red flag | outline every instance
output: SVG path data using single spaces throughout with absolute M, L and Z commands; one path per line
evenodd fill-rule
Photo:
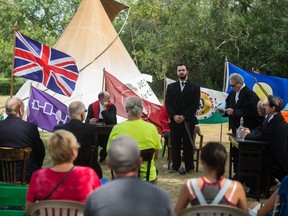
M 125 108 L 126 101 L 127 97 L 131 96 L 135 96 L 139 97 L 133 90 L 129 88 L 112 75 L 106 71 L 104 69 L 105 89 L 105 90 L 109 92 L 111 97 L 111 102 L 114 103 L 117 108 L 117 115 L 127 118 L 127 114 Z M 148 101 L 142 98 L 143 102 L 143 110 L 141 118 L 146 121 L 150 122 L 156 126 L 159 133 L 160 135 L 161 133 L 161 125 L 159 119 L 159 113 L 161 106 Z

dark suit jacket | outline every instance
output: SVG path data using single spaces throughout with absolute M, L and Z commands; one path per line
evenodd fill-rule
M 172 127 L 177 127 L 181 126 L 179 125 L 174 121 L 173 117 L 176 115 L 183 115 L 185 118 L 185 120 L 194 125 L 198 123 L 198 121 L 195 115 L 196 112 L 199 107 L 200 97 L 200 88 L 199 86 L 188 81 L 186 83 L 182 93 L 180 87 L 180 83 L 178 80 L 177 82 L 169 84 L 167 89 L 165 101 L 165 105 L 170 119 L 170 123 L 169 126 Z
M 63 129 L 69 131 L 74 134 L 77 140 L 81 147 L 79 150 L 80 152 L 82 147 L 83 148 L 84 148 L 90 145 L 94 145 L 96 146 L 98 145 L 97 130 L 96 125 L 89 124 L 87 123 L 83 123 L 79 120 L 71 119 L 72 120 L 68 123 L 63 125 L 58 125 L 54 127 L 54 131 L 56 130 Z M 102 178 L 102 171 L 97 159 L 98 159 L 98 153 L 97 151 L 93 159 L 93 165 L 90 167 L 95 170 L 99 177 L 100 178 Z M 89 166 L 89 161 L 81 161 L 83 162 L 78 164 L 84 166 Z
M 57 125 L 54 127 L 54 131 L 56 130 L 63 129 L 69 131 L 74 134 L 77 140 L 81 147 L 83 147 L 89 145 L 97 145 L 97 136 L 96 132 L 97 130 L 96 125 L 94 125 L 86 123 L 82 123 L 82 122 L 78 120 L 72 119 L 69 123 L 62 125 Z
M 102 111 L 101 113 L 103 117 L 104 121 L 107 125 L 113 125 L 117 123 L 116 111 L 116 107 L 113 103 L 108 110 Z M 98 116 L 96 117 L 94 117 L 93 107 L 93 103 L 89 105 L 88 110 L 87 116 L 85 122 L 88 123 L 89 123 L 90 119 L 93 118 L 98 118 Z M 98 108 L 99 109 L 100 109 L 99 105 Z
M 287 176 L 288 172 L 288 125 L 285 121 L 283 117 L 280 113 L 278 113 L 270 120 L 268 124 L 264 124 L 263 127 L 263 135 L 264 139 L 268 142 L 268 145 L 270 148 L 275 157 L 278 161 L 282 167 L 282 168 L 286 173 Z
M 264 118 L 259 116 L 258 112 L 257 111 L 257 104 L 259 100 L 259 98 L 256 94 L 256 93 L 252 91 L 246 86 L 240 91 L 238 100 L 236 104 L 235 98 L 236 92 L 232 90 L 229 94 L 226 99 L 226 108 L 233 108 L 233 112 L 232 116 L 228 116 L 227 114 L 223 115 L 229 117 L 229 129 L 232 129 L 233 133 L 235 133 L 240 124 L 240 119 L 243 115 L 244 122 L 244 126 L 249 128 L 251 130 L 255 129 L 257 126 L 261 125 Z
M 15 116 L 9 116 L 4 120 L 0 122 L 0 146 L 19 147 L 31 147 L 32 151 L 27 162 L 27 176 L 26 180 L 29 182 L 33 172 L 42 167 L 45 154 L 45 148 L 40 136 L 38 129 L 36 125 L 32 123 L 24 121 L 20 118 Z

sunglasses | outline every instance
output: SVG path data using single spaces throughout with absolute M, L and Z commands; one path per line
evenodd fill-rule
M 230 84 L 230 88 L 231 86 L 232 88 L 236 86 L 237 85 L 239 84 L 238 83 L 234 84 L 232 84 L 234 85 Z

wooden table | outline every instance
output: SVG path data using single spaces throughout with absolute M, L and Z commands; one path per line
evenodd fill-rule
M 101 123 L 102 124 L 98 124 L 97 122 L 96 127 L 97 129 L 96 134 L 99 135 L 109 135 L 111 132 L 114 126 L 115 125 L 105 125 Z
M 256 190 L 255 197 L 260 198 L 260 194 L 264 192 L 266 193 L 267 187 L 267 180 L 264 176 L 265 167 L 263 167 L 263 153 L 266 148 L 267 142 L 242 139 L 237 139 L 234 134 L 228 134 L 230 143 L 230 151 L 232 146 L 238 147 L 239 151 L 238 176 L 238 179 L 242 184 L 245 177 L 256 178 L 257 185 L 256 186 Z M 229 158 L 229 178 L 231 178 L 232 170 L 232 165 L 233 159 L 230 153 Z M 262 190 L 265 188 L 265 191 Z

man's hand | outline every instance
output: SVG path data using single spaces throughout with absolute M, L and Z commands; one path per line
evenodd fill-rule
M 104 110 L 106 110 L 109 104 L 109 102 L 104 102 L 103 105 Z
M 233 109 L 232 108 L 228 108 L 225 110 L 228 115 L 232 115 L 233 113 Z
M 185 119 L 186 118 L 182 115 L 176 115 L 173 117 L 174 121 L 178 124 L 181 124 Z
M 90 124 L 96 124 L 98 120 L 97 118 L 91 118 L 89 121 Z

